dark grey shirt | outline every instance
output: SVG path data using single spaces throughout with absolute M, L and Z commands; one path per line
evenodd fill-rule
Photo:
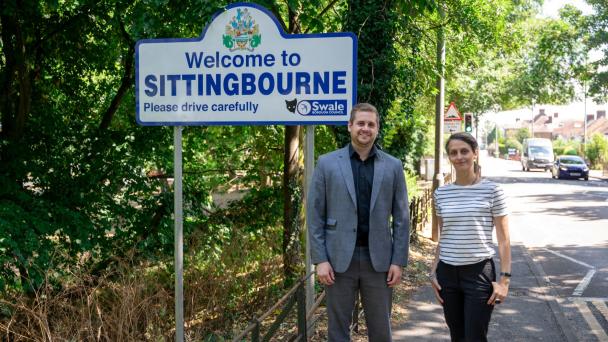
M 349 148 L 350 159 L 357 200 L 357 215 L 358 219 L 357 230 L 357 246 L 368 246 L 369 226 L 370 211 L 371 197 L 374 173 L 374 161 L 376 157 L 376 147 L 373 146 L 366 160 L 363 161 L 350 143 Z

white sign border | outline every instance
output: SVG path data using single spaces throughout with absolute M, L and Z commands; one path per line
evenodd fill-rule
M 252 3 L 237 2 L 226 6 L 214 14 L 199 37 L 193 38 L 176 38 L 144 39 L 138 40 L 135 47 L 135 92 L 136 120 L 139 125 L 146 126 L 206 126 L 229 125 L 237 126 L 246 125 L 343 125 L 347 125 L 351 113 L 347 113 L 344 121 L 300 121 L 296 120 L 290 121 L 190 121 L 184 121 L 170 122 L 166 121 L 158 122 L 140 120 L 139 87 L 139 44 L 162 43 L 189 42 L 199 42 L 203 40 L 209 27 L 217 17 L 226 11 L 236 7 L 251 7 L 261 11 L 268 15 L 275 24 L 280 35 L 285 39 L 325 38 L 330 37 L 350 37 L 353 41 L 352 99 L 352 107 L 357 103 L 357 58 L 358 44 L 357 37 L 351 32 L 322 33 L 318 34 L 287 34 L 283 29 L 274 14 L 262 6 Z

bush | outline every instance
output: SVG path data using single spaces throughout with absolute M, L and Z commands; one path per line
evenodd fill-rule
M 515 138 L 509 138 L 505 143 L 505 145 L 507 150 L 507 152 L 509 148 L 513 148 L 521 152 L 522 150 L 522 144 Z
M 603 162 L 608 162 L 608 142 L 600 133 L 594 133 L 586 147 L 586 155 L 590 162 L 592 168 L 601 168 Z
M 558 139 L 553 142 L 553 149 L 555 155 L 582 155 L 581 143 L 577 141 L 573 140 L 567 141 L 562 139 Z

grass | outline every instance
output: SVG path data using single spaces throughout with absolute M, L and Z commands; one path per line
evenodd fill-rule
M 100 278 L 93 279 L 85 273 L 73 275 L 59 287 L 45 286 L 31 297 L 15 292 L 5 292 L 0 295 L 0 341 L 172 341 L 174 332 L 174 304 L 171 267 L 131 266 L 127 263 L 121 268 Z M 224 341 L 239 332 L 249 323 L 252 316 L 262 314 L 286 292 L 282 286 L 283 279 L 280 256 L 269 257 L 264 260 L 252 257 L 241 259 L 258 260 L 245 266 L 233 263 L 229 251 L 225 250 L 221 262 L 202 268 L 190 267 L 184 274 L 186 338 L 193 341 Z M 398 326 L 407 320 L 407 302 L 414 291 L 427 281 L 426 277 L 435 245 L 421 235 L 419 242 L 410 246 L 410 259 L 401 283 L 394 289 L 393 325 Z M 321 306 L 318 313 L 321 317 L 312 341 L 326 341 L 326 317 Z M 241 253 L 255 250 L 255 244 L 260 242 L 233 241 L 232 248 L 238 248 Z M 295 319 L 293 314 L 280 329 L 279 337 L 295 332 Z M 354 335 L 354 341 L 366 341 L 364 320 L 360 319 L 360 331 Z M 273 319 L 269 319 L 262 329 L 264 333 Z M 257 248 L 268 248 L 268 244 L 259 244 Z

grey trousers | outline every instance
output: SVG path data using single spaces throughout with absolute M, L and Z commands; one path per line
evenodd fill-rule
M 392 288 L 387 286 L 387 272 L 376 272 L 371 263 L 368 247 L 356 247 L 351 263 L 345 273 L 335 273 L 335 284 L 326 287 L 328 320 L 328 342 L 346 342 L 351 341 L 349 328 L 351 324 L 355 301 L 358 294 L 360 294 L 368 333 L 368 341 L 373 342 L 392 342 L 392 336 L 390 322 L 392 299 Z

